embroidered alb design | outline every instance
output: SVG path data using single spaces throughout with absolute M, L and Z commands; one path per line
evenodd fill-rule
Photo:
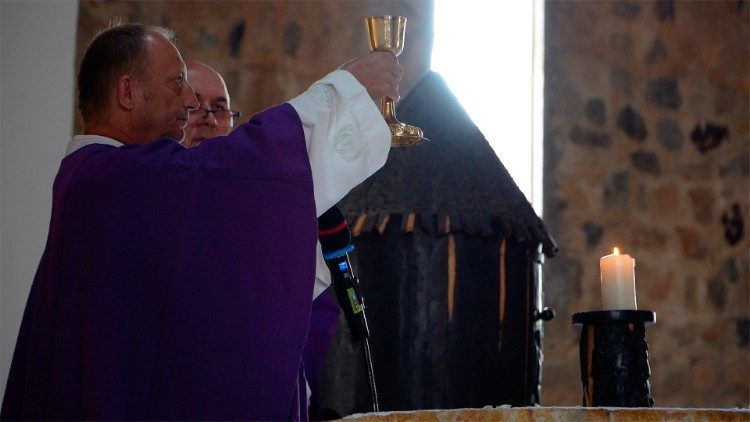
M 332 146 L 334 151 L 341 156 L 342 159 L 347 162 L 352 162 L 359 158 L 362 154 L 361 145 L 358 144 L 361 142 L 361 135 L 357 127 L 353 124 L 349 124 L 339 129 L 336 133 L 333 138 Z
M 313 97 L 315 102 L 323 106 L 328 109 L 332 109 L 335 103 L 336 96 L 336 92 L 334 88 L 330 85 L 324 84 L 317 84 L 313 86 Z

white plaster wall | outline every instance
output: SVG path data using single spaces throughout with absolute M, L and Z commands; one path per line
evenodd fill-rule
M 73 130 L 75 50 L 78 0 L 36 0 L 32 1 L 0 0 L 0 289 L 0 397 L 4 396 L 8 372 L 22 315 L 34 274 L 43 250 L 49 225 L 52 183 L 65 149 Z

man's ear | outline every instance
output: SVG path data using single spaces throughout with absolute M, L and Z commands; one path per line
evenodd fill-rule
M 129 75 L 122 75 L 117 81 L 116 90 L 117 100 L 117 104 L 121 107 L 129 111 L 134 109 L 138 100 L 138 92 L 140 89 L 140 84 L 133 78 Z

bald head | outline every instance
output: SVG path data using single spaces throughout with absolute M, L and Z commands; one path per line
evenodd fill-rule
M 99 32 L 88 45 L 80 64 L 77 79 L 77 93 L 78 107 L 84 123 L 107 112 L 110 106 L 109 101 L 117 81 L 124 73 L 140 80 L 145 80 L 148 70 L 150 47 L 158 33 L 172 42 L 174 38 L 174 33 L 164 28 L 150 26 L 139 24 L 115 24 Z
M 203 140 L 227 134 L 233 125 L 233 121 L 229 112 L 231 106 L 230 99 L 224 80 L 218 72 L 204 63 L 193 60 L 186 61 L 188 81 L 192 87 L 199 102 L 200 108 L 191 112 L 183 141 L 183 145 L 190 147 L 200 144 Z M 205 110 L 215 110 L 215 113 L 209 113 Z
M 194 109 L 198 106 L 197 100 L 186 80 L 186 67 L 178 50 L 174 45 L 171 30 L 138 24 L 113 25 L 96 36 L 92 41 L 84 54 L 78 74 L 78 105 L 82 116 L 84 134 L 92 134 L 110 137 L 126 144 L 147 144 L 158 138 L 180 139 L 185 135 L 183 130 L 187 123 L 189 110 Z

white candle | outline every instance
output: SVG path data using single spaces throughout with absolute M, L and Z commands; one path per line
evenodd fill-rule
M 634 270 L 635 264 L 635 260 L 626 254 L 621 255 L 615 246 L 613 254 L 600 258 L 601 289 L 602 291 L 602 309 L 607 310 L 624 309 L 637 310 L 636 299 Z

